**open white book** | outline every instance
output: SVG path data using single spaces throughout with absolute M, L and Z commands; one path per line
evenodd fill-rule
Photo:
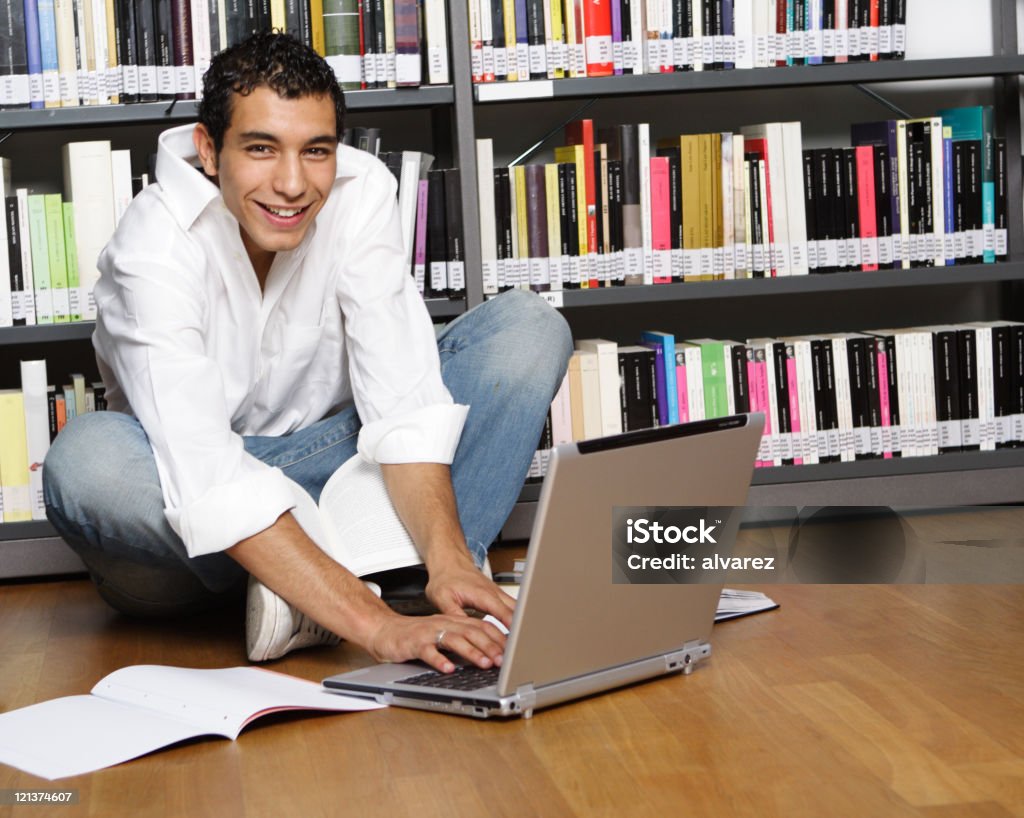
M 297 484 L 293 484 L 296 506 L 291 511 L 304 531 L 327 554 L 357 576 L 420 564 L 423 560 L 390 501 L 383 478 L 380 465 L 367 462 L 357 454 L 344 463 L 328 480 L 321 493 L 319 505 Z
M 194 669 L 140 664 L 120 669 L 103 678 L 87 695 L 60 698 L 0 714 L 0 762 L 50 780 L 87 773 L 126 761 L 183 740 L 206 735 L 218 735 L 234 740 L 247 725 L 261 716 L 284 710 L 362 711 L 381 708 L 375 702 L 325 691 L 320 684 L 259 668 Z

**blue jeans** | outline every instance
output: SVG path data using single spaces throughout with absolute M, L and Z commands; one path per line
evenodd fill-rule
M 155 461 L 144 430 L 135 418 L 121 413 L 101 412 L 77 416 L 58 436 L 45 459 L 44 494 L 48 519 L 84 562 L 103 597 L 117 609 L 137 616 L 198 612 L 235 599 L 244 590 L 246 574 L 239 564 L 223 552 L 189 559 L 184 544 L 167 522 Z M 456 402 L 471 406 L 452 466 L 452 477 L 461 522 L 470 549 L 479 565 L 513 508 L 541 434 L 548 409 L 564 375 L 572 346 L 570 331 L 561 316 L 533 294 L 511 290 L 464 314 L 438 332 L 438 346 L 443 380 Z M 316 498 L 333 472 L 355 454 L 360 421 L 353 407 L 282 437 L 245 436 L 245 450 L 266 463 L 281 469 Z

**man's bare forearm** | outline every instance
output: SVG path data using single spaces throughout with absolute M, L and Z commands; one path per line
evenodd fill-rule
M 325 554 L 305 533 L 290 512 L 285 512 L 272 526 L 240 542 L 226 551 L 249 572 L 277 594 L 293 604 L 318 623 L 344 638 L 364 646 L 371 645 L 373 635 L 384 619 L 396 615 L 349 571 Z
M 452 484 L 449 465 L 435 463 L 382 464 L 382 473 L 391 499 L 396 511 L 427 564 L 428 570 L 433 571 L 451 563 L 473 563 L 458 516 L 457 504 Z

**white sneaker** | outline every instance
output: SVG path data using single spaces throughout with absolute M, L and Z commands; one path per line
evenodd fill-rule
M 246 643 L 248 657 L 251 662 L 261 662 L 280 658 L 293 650 L 320 645 L 338 645 L 341 638 L 312 620 L 256 579 L 250 575 L 247 596 Z M 367 586 L 379 596 L 381 591 L 375 583 L 367 582 Z

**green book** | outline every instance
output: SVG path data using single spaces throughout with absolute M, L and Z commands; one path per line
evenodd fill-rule
M 724 342 L 710 339 L 699 339 L 692 342 L 701 347 L 702 374 L 704 389 L 705 418 L 716 418 L 728 415 L 728 399 L 726 375 L 726 363 L 724 349 Z
M 54 309 L 50 275 L 49 254 L 47 247 L 47 227 L 44 196 L 40 194 L 29 194 L 28 199 L 28 210 L 31 256 L 33 268 L 33 283 L 35 291 L 36 324 L 54 324 Z
M 66 257 L 67 281 L 71 321 L 82 321 L 80 283 L 77 259 L 73 204 L 69 202 L 63 202 L 63 216 L 64 238 Z
M 50 282 L 50 286 L 53 299 L 53 311 L 54 323 L 66 323 L 71 320 L 66 257 L 64 239 L 63 206 L 60 194 L 45 194 L 44 201 Z
M 359 0 L 323 0 L 323 18 L 326 59 L 333 69 L 343 90 L 360 90 L 362 74 L 359 37 Z

